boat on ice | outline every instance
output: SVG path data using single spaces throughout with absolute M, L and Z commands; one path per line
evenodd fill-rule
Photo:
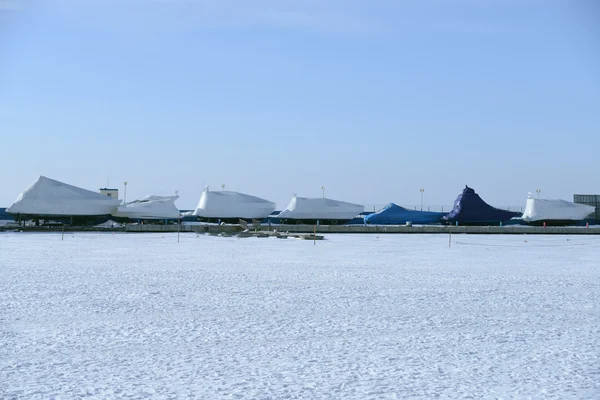
M 237 223 L 240 219 L 248 221 L 253 219 L 260 220 L 267 218 L 276 207 L 275 203 L 258 197 L 242 193 L 231 191 L 210 191 L 207 186 L 203 191 L 198 204 L 192 215 L 204 222 L 224 222 Z
M 526 202 L 525 212 L 519 220 L 530 225 L 556 225 L 560 226 L 571 225 L 575 225 L 583 220 L 595 211 L 595 207 L 588 205 L 570 202 L 565 200 L 539 199 L 533 198 L 530 192 Z
M 405 208 L 392 203 L 391 203 L 382 209 L 374 213 L 372 213 L 364 217 L 364 222 L 367 224 L 382 225 L 403 225 L 407 223 L 418 224 L 432 224 L 439 223 L 445 214 L 440 212 L 418 211 Z
M 159 196 L 149 195 L 141 199 L 136 200 L 118 207 L 116 211 L 111 214 L 118 220 L 172 220 L 180 218 L 180 212 L 174 203 L 179 197 L 178 195 L 172 196 Z
M 6 211 L 18 220 L 41 220 L 72 223 L 77 224 L 96 224 L 106 221 L 119 205 L 120 201 L 114 198 L 48 178 L 41 175 L 32 185 L 19 195 L 17 199 Z
M 510 220 L 521 215 L 521 213 L 496 208 L 486 203 L 472 188 L 465 186 L 465 188 L 455 201 L 453 209 L 448 214 L 442 218 L 442 222 L 450 224 L 469 225 L 496 225 Z
M 282 224 L 314 224 L 331 225 L 342 224 L 351 220 L 364 211 L 364 206 L 352 203 L 325 198 L 310 198 L 298 197 L 295 193 L 289 204 L 277 217 Z

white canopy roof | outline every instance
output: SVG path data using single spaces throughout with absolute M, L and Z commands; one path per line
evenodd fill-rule
M 196 209 L 192 215 L 207 218 L 234 218 L 257 219 L 265 219 L 275 208 L 275 203 L 269 201 L 261 198 L 241 193 L 229 191 L 211 191 L 206 187 L 202 194 Z
M 596 210 L 593 206 L 575 203 L 563 200 L 558 200 L 536 199 L 531 197 L 531 194 L 527 200 L 525 211 L 523 212 L 522 220 L 530 222 L 547 220 L 568 221 L 576 221 L 584 219 Z
M 12 214 L 18 214 L 48 216 L 83 216 L 106 215 L 111 214 L 121 202 L 117 199 L 67 184 L 42 176 L 40 176 L 36 182 L 19 195 L 17 199 L 6 211 Z
M 118 217 L 136 219 L 175 219 L 180 217 L 180 212 L 174 203 L 180 196 L 156 196 L 148 195 L 142 199 L 134 201 L 120 207 L 111 215 Z
M 326 198 L 305 198 L 294 195 L 287 208 L 278 215 L 279 219 L 331 219 L 348 220 L 353 218 L 364 211 L 365 206 Z

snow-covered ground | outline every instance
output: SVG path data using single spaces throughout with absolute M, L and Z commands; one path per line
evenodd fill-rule
M 5 233 L 0 235 L 0 398 L 246 398 L 339 398 L 362 399 L 411 398 L 600 398 L 600 237 L 572 236 L 478 236 L 454 235 L 451 249 L 446 235 L 329 235 L 315 246 L 311 241 L 252 238 L 242 239 L 182 234 L 178 244 L 175 234 L 68 234 L 62 242 L 60 234 Z

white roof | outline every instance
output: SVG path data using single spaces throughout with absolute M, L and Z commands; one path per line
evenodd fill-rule
M 269 201 L 261 198 L 241 193 L 229 191 L 210 191 L 208 187 L 204 189 L 198 204 L 192 215 L 207 218 L 233 218 L 262 219 L 266 218 L 275 208 L 275 203 Z
M 43 216 L 82 216 L 105 215 L 111 214 L 117 207 L 121 201 L 114 198 L 67 184 L 42 176 L 40 176 L 36 182 L 18 196 L 17 200 L 7 209 L 7 212 L 14 214 L 38 215 Z
M 593 206 L 585 205 L 562 200 L 535 199 L 530 196 L 527 200 L 526 207 L 522 217 L 523 220 L 532 222 L 534 221 L 553 220 L 574 221 L 583 220 L 596 210 Z
M 112 215 L 116 217 L 121 217 L 135 219 L 175 219 L 180 217 L 180 212 L 174 203 L 180 196 L 154 196 L 148 195 L 142 199 L 134 201 L 119 207 Z
M 364 211 L 365 206 L 326 198 L 308 198 L 298 197 L 294 195 L 287 208 L 278 215 L 278 218 L 285 219 L 346 219 L 348 220 L 353 218 Z

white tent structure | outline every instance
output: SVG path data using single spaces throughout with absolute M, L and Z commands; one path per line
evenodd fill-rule
M 261 198 L 237 192 L 229 191 L 210 191 L 207 186 L 203 191 L 198 204 L 192 215 L 205 219 L 229 219 L 233 220 L 238 219 L 265 219 L 275 208 L 275 203 Z
M 107 229 L 120 228 L 124 226 L 124 225 L 120 223 L 110 219 L 100 224 L 95 225 L 94 227 L 97 228 Z
M 534 199 L 530 193 L 527 200 L 525 210 L 521 219 L 525 222 L 533 224 L 540 224 L 544 222 L 551 224 L 566 224 L 578 222 L 583 220 L 596 210 L 594 207 L 588 205 L 575 203 L 563 200 Z
M 298 197 L 294 194 L 287 208 L 278 215 L 278 219 L 295 220 L 320 220 L 343 221 L 352 219 L 364 211 L 365 206 L 326 198 L 310 198 Z
M 15 215 L 43 217 L 74 217 L 103 216 L 108 215 L 115 211 L 121 201 L 117 199 L 41 176 L 36 182 L 19 195 L 17 199 L 6 211 L 11 214 Z
M 180 197 L 178 196 L 157 196 L 149 195 L 141 199 L 128 203 L 119 207 L 112 215 L 118 218 L 139 219 L 143 219 L 145 220 L 152 219 L 160 220 L 165 219 L 177 219 L 180 217 L 180 213 L 174 202 Z

